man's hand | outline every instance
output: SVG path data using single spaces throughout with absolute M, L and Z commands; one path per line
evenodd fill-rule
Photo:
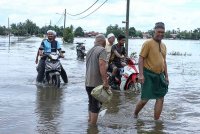
M 38 64 L 38 58 L 36 58 L 35 63 L 36 64 Z
M 103 88 L 106 90 L 110 89 L 109 88 L 109 86 L 108 81 L 104 82 L 103 83 Z
M 139 74 L 139 75 L 138 79 L 141 84 L 145 83 L 144 82 L 144 75 L 143 74 Z
M 121 62 L 121 64 L 124 68 L 127 64 L 125 62 Z
M 64 57 L 64 55 L 61 51 L 60 55 L 63 59 Z
M 169 84 L 169 80 L 168 77 L 165 77 L 166 82 Z

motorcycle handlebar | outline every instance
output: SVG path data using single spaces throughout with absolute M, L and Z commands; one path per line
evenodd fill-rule
M 44 53 L 43 51 L 43 57 L 49 57 L 51 59 L 53 58 L 49 55 L 52 53 Z M 60 58 L 64 58 L 59 54 L 56 54 L 58 55 L 58 59 Z M 65 51 L 64 52 L 65 54 Z M 63 52 L 62 51 L 62 53 L 63 53 Z
M 83 42 L 77 42 L 74 44 L 80 44 L 78 45 L 85 44 L 84 42 Z

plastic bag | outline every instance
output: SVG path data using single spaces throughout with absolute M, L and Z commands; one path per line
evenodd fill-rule
M 103 88 L 103 85 L 100 85 L 96 87 L 92 90 L 91 95 L 96 99 L 102 103 L 106 103 L 110 102 L 111 98 L 112 100 L 112 95 L 113 95 L 111 90 L 110 89 L 106 90 Z

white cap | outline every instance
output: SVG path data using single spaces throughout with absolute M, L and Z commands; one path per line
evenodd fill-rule
M 55 36 L 56 36 L 56 32 L 53 30 L 49 30 L 48 29 L 47 34 L 50 33 L 51 33 Z
M 111 33 L 107 35 L 108 40 L 110 37 L 114 37 L 116 36 L 112 33 Z

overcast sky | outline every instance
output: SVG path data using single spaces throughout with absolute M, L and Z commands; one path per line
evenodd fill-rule
M 160 21 L 164 22 L 167 30 L 170 30 L 180 28 L 180 30 L 193 30 L 196 28 L 200 28 L 200 0 L 130 0 L 130 27 L 135 27 L 136 30 L 147 31 L 153 28 L 155 22 Z M 0 25 L 3 26 L 3 25 L 7 26 L 8 16 L 11 23 L 15 23 L 24 22 L 28 19 L 32 20 L 37 25 L 41 27 L 50 24 L 54 25 L 63 26 L 64 21 L 63 18 L 64 9 L 71 14 L 77 14 L 83 11 L 93 4 L 97 0 L 33 0 L 0 0 Z M 72 24 L 75 28 L 80 26 L 86 31 L 93 31 L 106 32 L 106 26 L 118 24 L 121 28 L 125 26 L 125 24 L 121 22 L 126 19 L 126 0 L 109 0 L 100 8 L 95 12 L 89 16 L 83 19 L 78 19 L 87 15 L 93 11 L 101 5 L 105 0 L 99 0 L 92 8 L 83 14 L 78 16 L 74 16 L 66 15 L 66 27 Z

